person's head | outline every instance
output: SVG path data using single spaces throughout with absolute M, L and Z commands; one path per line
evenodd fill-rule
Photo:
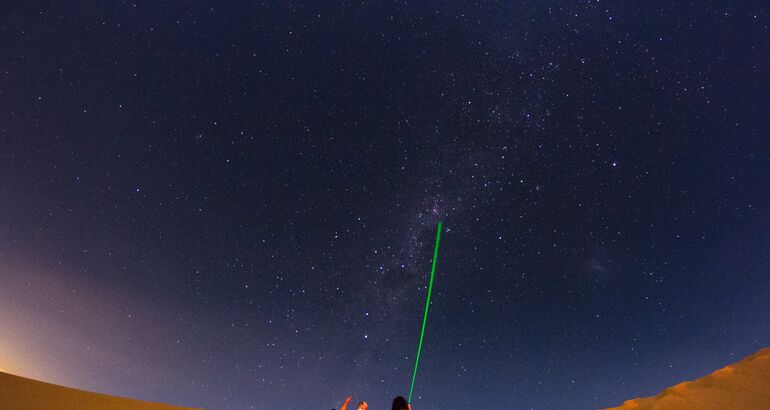
M 408 404 L 405 398 L 401 396 L 397 396 L 394 400 L 393 399 L 392 410 L 408 410 L 409 408 Z
M 357 408 L 359 410 L 367 410 L 368 408 L 368 404 L 364 401 L 360 401 Z

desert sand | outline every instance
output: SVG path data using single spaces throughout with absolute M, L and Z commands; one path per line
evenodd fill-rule
M 735 364 L 727 366 L 708 375 L 690 382 L 683 382 L 664 390 L 656 396 L 629 400 L 622 405 L 611 409 L 618 410 L 628 410 L 632 409 L 641 410 L 664 409 L 670 410 L 689 409 L 770 409 L 770 348 L 765 348 L 747 357 Z
M 770 348 L 765 348 L 732 365 L 727 366 L 708 375 L 690 382 L 683 382 L 664 390 L 656 396 L 628 400 L 621 405 L 607 410 L 644 410 L 663 409 L 667 410 L 692 409 L 770 409 Z M 71 410 L 99 410 L 103 409 L 120 410 L 191 410 L 187 408 L 112 396 L 55 385 L 0 372 L 0 410 L 46 410 L 50 409 Z
M 115 410 L 183 410 L 188 408 L 179 407 L 158 403 L 154 403 L 84 391 L 42 382 L 0 372 L 0 410 L 49 410 L 53 409 L 64 410 L 102 410 L 106 409 Z

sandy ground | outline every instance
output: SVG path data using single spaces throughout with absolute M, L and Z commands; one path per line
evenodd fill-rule
M 759 351 L 735 364 L 727 366 L 704 377 L 690 382 L 684 382 L 664 390 L 658 395 L 651 397 L 628 400 L 622 406 L 611 408 L 617 410 L 621 409 L 626 410 L 634 409 L 641 410 L 664 409 L 668 410 L 689 409 L 701 409 L 705 410 L 714 409 L 770 409 L 770 347 Z
M 105 395 L 60 386 L 33 380 L 0 372 L 0 410 L 49 410 L 53 409 L 62 410 L 102 410 L 106 409 L 115 410 L 181 410 L 186 408 Z
M 656 396 L 628 400 L 622 405 L 607 410 L 641 410 L 664 409 L 668 410 L 691 409 L 770 409 L 770 347 L 757 352 L 735 364 L 727 366 L 704 377 L 690 382 L 684 382 L 664 390 Z M 117 410 L 181 410 L 190 409 L 158 403 L 153 403 L 89 392 L 50 384 L 0 372 L 0 410 L 100 410 L 104 409 Z

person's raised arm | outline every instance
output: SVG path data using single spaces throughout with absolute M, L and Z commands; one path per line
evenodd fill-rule
M 352 400 L 352 396 L 348 396 L 345 400 L 340 410 L 346 410 L 348 403 Z

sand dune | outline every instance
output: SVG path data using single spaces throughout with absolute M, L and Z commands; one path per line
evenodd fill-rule
M 182 410 L 187 408 L 179 407 L 158 403 L 147 402 L 79 390 L 33 380 L 0 372 L 0 410 L 102 410 L 106 409 L 115 410 Z
M 639 398 L 627 401 L 622 406 L 611 408 L 617 410 L 621 409 L 626 410 L 634 409 L 638 410 L 667 409 L 675 410 L 684 409 L 770 409 L 770 347 L 757 352 L 735 364 L 727 366 L 704 377 L 690 382 L 684 382 L 664 390 L 656 396 L 644 398 Z
M 681 383 L 666 389 L 656 396 L 629 400 L 617 407 L 607 410 L 643 410 L 664 409 L 668 410 L 691 409 L 770 409 L 770 347 L 757 352 L 735 364 L 725 367 L 697 380 Z M 119 410 L 188 410 L 190 409 L 158 403 L 154 403 L 84 391 L 46 383 L 0 372 L 0 410 L 100 410 L 104 409 Z

